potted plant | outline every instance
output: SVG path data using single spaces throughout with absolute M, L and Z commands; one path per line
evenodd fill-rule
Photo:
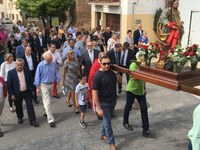
M 140 43 L 139 46 L 139 51 L 142 51 L 144 55 L 145 64 L 146 66 L 150 66 L 151 60 L 153 58 L 157 58 L 157 55 L 160 51 L 159 43 L 158 42 L 154 42 L 154 41 L 149 44 Z
M 172 63 L 173 65 L 173 72 L 178 73 L 180 73 L 182 69 L 182 68 L 187 62 L 188 61 L 186 56 L 184 54 L 186 50 L 185 49 L 180 46 L 182 45 L 178 45 L 173 49 L 171 49 L 167 57 L 166 62 L 168 63 Z
M 199 45 L 195 44 L 191 45 L 193 46 L 188 46 L 186 47 L 186 51 L 184 53 L 185 57 L 187 57 L 187 58 L 190 63 L 191 67 L 191 71 L 192 71 L 196 70 L 198 62 L 200 61 L 200 50 Z

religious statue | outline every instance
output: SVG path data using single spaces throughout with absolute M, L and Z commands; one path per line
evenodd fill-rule
M 161 51 L 160 53 L 160 57 L 159 61 L 161 61 L 165 60 L 170 50 L 172 50 L 178 43 L 179 45 L 181 44 L 181 40 L 184 32 L 183 23 L 180 18 L 180 13 L 178 9 L 179 4 L 179 0 L 169 0 L 170 7 L 165 9 L 162 13 L 158 21 L 157 28 L 157 38 L 160 44 Z

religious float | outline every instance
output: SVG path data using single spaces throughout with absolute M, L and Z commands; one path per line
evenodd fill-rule
M 197 65 L 200 60 L 200 49 L 198 44 L 194 44 L 183 48 L 181 45 L 181 40 L 184 32 L 183 23 L 180 19 L 180 12 L 178 11 L 179 1 L 177 0 L 169 0 L 170 7 L 165 9 L 162 13 L 158 21 L 157 30 L 157 42 L 152 42 L 148 44 L 139 43 L 138 47 L 138 51 L 142 52 L 145 60 L 145 64 L 140 66 L 138 71 L 131 71 L 128 69 L 123 68 L 116 65 L 112 66 L 113 70 L 124 73 L 128 74 L 133 78 L 138 79 L 177 91 L 182 91 L 194 94 L 200 96 L 200 89 L 196 88 L 196 86 L 200 85 L 200 69 L 197 68 Z M 157 63 L 151 63 L 152 58 L 157 57 L 159 54 L 159 58 Z

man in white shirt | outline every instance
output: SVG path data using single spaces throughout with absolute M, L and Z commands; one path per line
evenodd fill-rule
M 49 46 L 49 49 L 48 54 L 49 52 L 52 56 L 52 61 L 56 63 L 58 66 L 62 64 L 62 59 L 60 54 L 56 49 L 56 45 L 53 43 L 52 42 Z M 57 83 L 58 82 L 54 81 L 53 94 L 52 94 L 54 98 L 60 99 L 59 95 L 57 93 Z
M 36 55 L 32 53 L 32 50 L 30 46 L 27 46 L 25 49 L 25 53 L 22 57 L 23 61 L 24 59 L 24 64 L 26 68 L 29 68 L 31 75 L 33 81 L 35 77 L 35 75 L 36 70 L 38 63 L 38 61 Z M 36 105 L 37 104 L 40 102 L 37 100 L 36 87 L 34 86 L 33 92 L 34 90 L 33 101 Z
M 8 74 L 7 82 L 8 92 L 10 99 L 8 99 L 13 101 L 10 103 L 10 111 L 14 113 L 13 104 L 12 102 L 14 102 L 16 107 L 16 112 L 18 120 L 18 124 L 22 124 L 24 115 L 23 112 L 23 100 L 25 100 L 26 104 L 27 112 L 31 127 L 32 126 L 37 127 L 39 126 L 37 122 L 36 123 L 36 118 L 34 109 L 32 101 L 32 96 L 33 82 L 31 78 L 30 70 L 29 69 L 24 67 L 24 60 L 21 58 L 17 58 L 16 63 L 16 70 L 15 68 L 9 71 Z
M 23 23 L 19 22 L 18 28 L 20 32 L 20 33 L 24 33 L 25 31 L 25 27 L 21 24 Z

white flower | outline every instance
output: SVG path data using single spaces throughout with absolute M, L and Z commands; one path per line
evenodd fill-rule
M 176 52 L 174 52 L 174 56 L 177 56 L 179 54 Z

